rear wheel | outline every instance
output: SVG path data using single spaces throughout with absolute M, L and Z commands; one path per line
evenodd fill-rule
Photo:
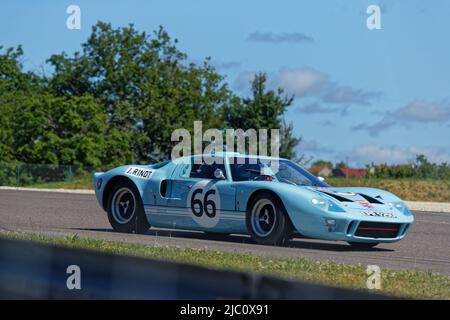
M 352 247 L 359 248 L 372 248 L 378 245 L 380 243 L 376 242 L 369 243 L 355 242 L 348 242 Z
M 107 209 L 108 218 L 111 225 L 115 231 L 127 233 L 136 233 L 141 234 L 146 232 L 151 227 L 147 220 L 140 195 L 136 187 L 133 183 L 126 181 L 121 181 L 113 189 L 108 198 Z
M 246 218 L 247 229 L 255 242 L 267 245 L 281 245 L 291 238 L 292 229 L 290 223 L 283 205 L 277 197 L 270 193 L 265 192 L 257 195 L 253 200 L 249 207 Z

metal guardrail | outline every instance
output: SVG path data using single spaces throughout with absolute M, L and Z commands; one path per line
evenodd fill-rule
M 179 299 L 185 300 L 198 299 L 386 299 L 387 297 L 362 291 L 355 291 L 302 282 L 295 282 L 268 276 L 257 275 L 249 273 L 213 270 L 201 267 L 169 262 L 103 253 L 94 251 L 53 246 L 31 242 L 0 239 L 0 299 L 168 299 L 172 300 Z M 66 284 L 69 275 L 66 271 L 69 265 L 78 265 L 81 271 L 81 289 L 69 290 Z

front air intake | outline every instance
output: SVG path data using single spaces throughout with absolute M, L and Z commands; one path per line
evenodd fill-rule
M 400 228 L 400 224 L 396 223 L 391 223 L 369 222 L 364 221 L 359 224 L 355 233 L 355 236 L 359 237 L 370 238 L 397 238 Z

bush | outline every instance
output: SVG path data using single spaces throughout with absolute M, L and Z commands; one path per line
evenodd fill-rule
M 0 185 L 7 186 L 27 186 L 50 182 L 55 182 L 70 181 L 83 178 L 90 176 L 95 172 L 94 168 L 79 166 L 65 166 L 45 164 L 27 164 L 15 162 L 16 163 L 10 163 L 2 162 L 0 165 Z
M 446 163 L 437 164 L 435 163 L 430 163 L 424 155 L 417 155 L 415 163 L 408 164 L 394 165 L 380 164 L 382 165 L 372 165 L 369 171 L 369 177 L 378 178 L 391 178 L 398 179 L 405 178 L 428 179 L 434 179 L 443 180 L 450 179 L 450 164 Z

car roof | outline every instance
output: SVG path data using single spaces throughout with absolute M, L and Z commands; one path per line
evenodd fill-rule
M 195 154 L 191 156 L 187 156 L 183 157 L 173 160 L 175 162 L 181 161 L 179 162 L 188 161 L 191 157 L 201 157 L 199 156 L 208 157 L 241 157 L 250 158 L 255 159 L 253 158 L 272 160 L 286 160 L 286 159 L 279 157 L 263 156 L 259 155 L 247 154 L 242 154 L 238 152 L 231 152 L 222 151 L 214 153 L 199 154 Z

